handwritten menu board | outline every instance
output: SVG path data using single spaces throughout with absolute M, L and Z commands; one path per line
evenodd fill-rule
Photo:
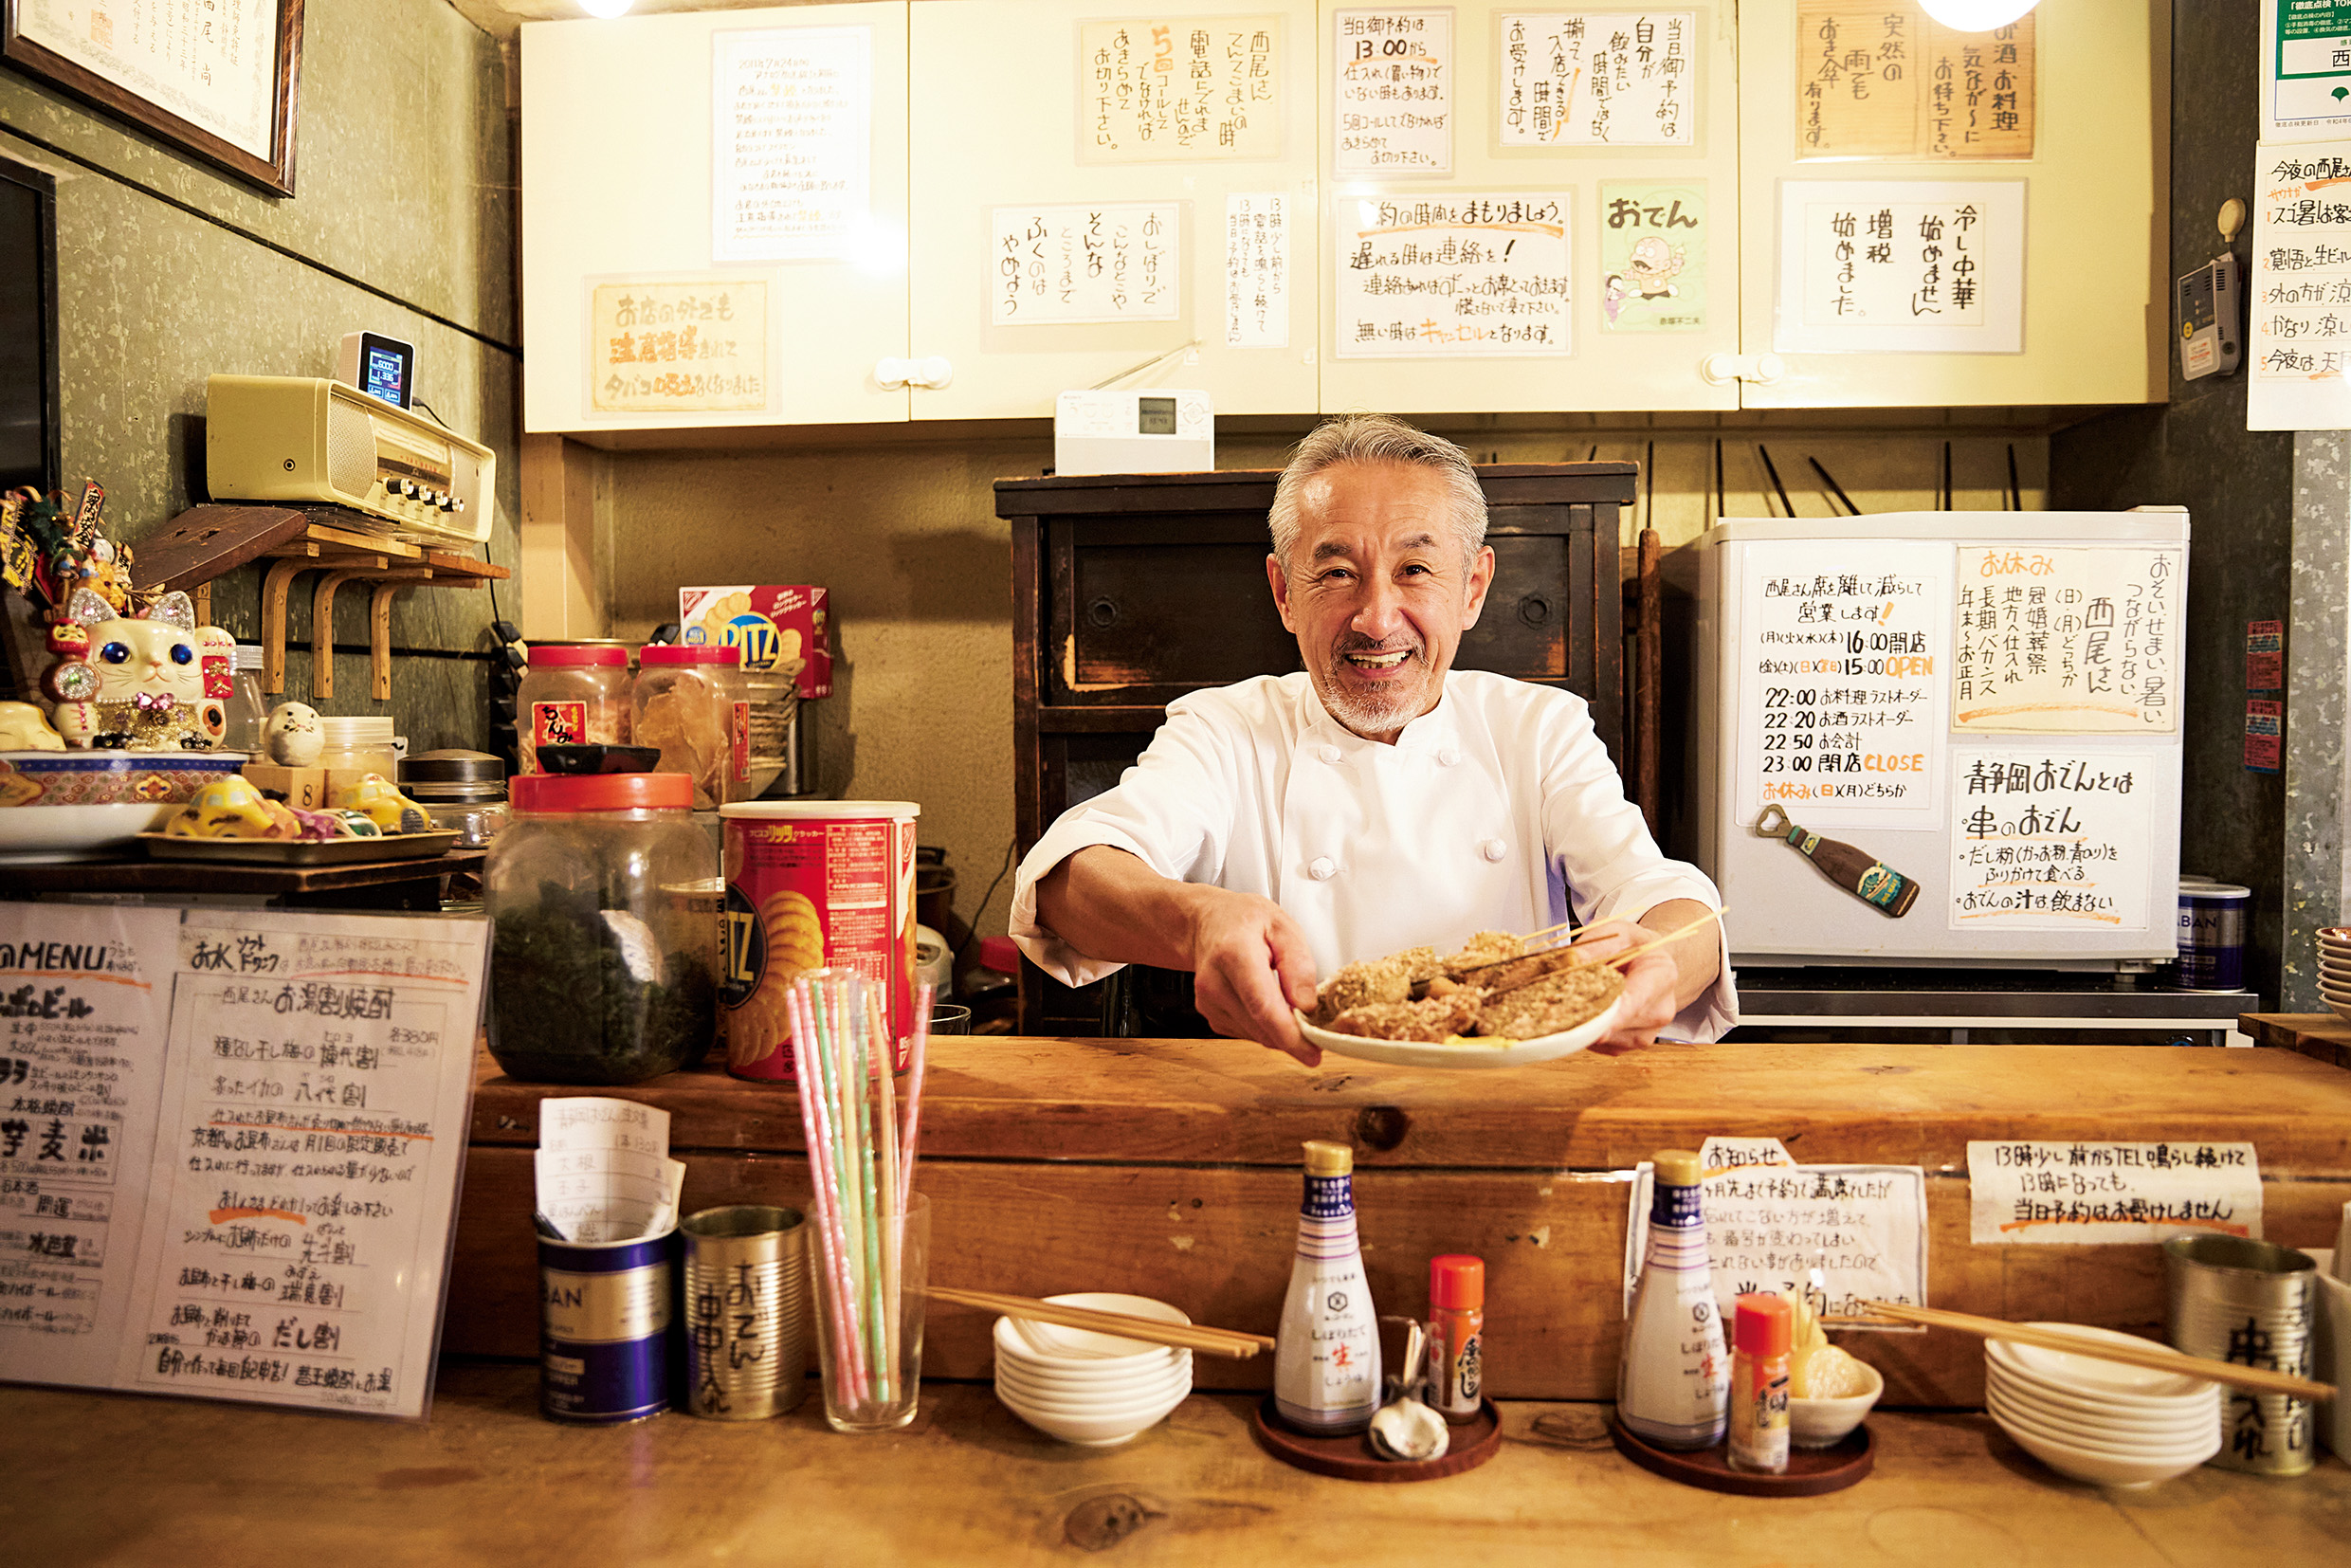
M 1777 352 L 2018 352 L 2022 351 L 2024 181 L 1904 182 L 1781 181 L 1779 298 L 1773 340 Z
M 713 262 L 837 257 L 847 253 L 868 223 L 871 102 L 869 28 L 786 27 L 713 34 Z
M 1340 357 L 1436 357 L 1569 355 L 1572 351 L 1570 192 L 1541 191 L 1340 200 L 1334 306 L 1337 353 Z
M 95 0 L 23 0 L 10 10 L 21 37 L 266 161 L 271 155 L 275 97 L 275 29 L 281 0 L 147 0 L 112 6 Z
M 2147 930 L 2150 885 L 2157 836 L 2154 805 L 2160 768 L 2152 754 L 2050 747 L 1974 749 L 1953 771 L 1949 924 L 1953 930 L 1991 927 L 2049 931 L 2101 926 L 2116 930 Z
M 1289 268 L 1288 205 L 1284 192 L 1230 192 L 1226 199 L 1225 290 L 1226 344 L 1230 347 L 1286 347 L 1289 339 Z
M 1126 163 L 1174 159 L 1207 162 L 1279 156 L 1282 143 L 1282 25 L 1277 14 L 1212 17 L 1157 17 L 1083 21 L 1079 29 L 1080 160 L 1091 163 Z
M 284 913 L 10 904 L 0 960 L 0 1377 L 408 1416 L 421 1415 L 428 1401 L 456 1185 L 463 1159 L 486 933 L 483 922 Z
M 1503 146 L 1693 145 L 1695 141 L 1694 51 L 1697 38 L 1696 12 L 1505 13 L 1496 18 L 1501 48 L 1500 139 Z
M 1748 547 L 1742 586 L 1738 672 L 1741 723 L 1735 810 L 1741 824 L 1751 824 L 1771 802 L 1806 828 L 1847 826 L 1934 828 L 1945 765 L 1947 684 L 1937 665 L 1949 641 L 1951 551 L 1941 542 L 1840 541 L 1829 546 L 1815 541 L 1758 541 Z
M 1971 1242 L 1976 1245 L 2085 1245 L 2156 1244 L 2179 1235 L 2209 1231 L 2257 1239 L 2262 1236 L 2262 1192 L 2256 1149 L 2251 1142 L 2086 1142 L 1971 1140 L 1966 1147 L 1971 1200 Z
M 592 411 L 673 413 L 703 411 L 760 411 L 770 407 L 767 282 L 762 279 L 738 276 L 692 279 L 629 279 L 592 284 L 590 319 L 590 392 Z
M 1704 181 L 1671 183 L 1601 181 L 1599 185 L 1599 240 L 1602 273 L 1601 329 L 1604 334 L 1700 331 L 1707 323 L 1709 221 Z
M 2247 421 L 2249 429 L 2338 428 L 2351 422 L 2351 140 L 2293 146 L 2263 146 L 2258 150 L 2249 292 L 2251 297 Z
M 1333 173 L 1338 176 L 1365 175 L 1406 177 L 1450 174 L 1452 168 L 1453 47 L 1451 9 L 1389 8 L 1374 9 L 1341 9 L 1335 13 Z
M 2178 726 L 2179 695 L 2172 684 L 2184 579 L 2184 552 L 2178 547 L 2054 548 L 1963 545 L 1959 550 L 1958 594 L 1952 670 L 1954 728 L 1962 731 L 2023 733 L 2169 733 Z
M 2037 115 L 2035 28 L 2032 13 L 1989 31 L 1960 32 L 1936 21 L 1921 6 L 1898 4 L 1868 9 L 1847 4 L 1799 7 L 1797 33 L 1797 157 L 1886 157 L 1908 159 L 2029 159 L 2033 155 Z
M 1176 319 L 1180 306 L 1180 212 L 1176 203 L 1085 206 L 1001 207 L 993 210 L 994 270 L 991 293 L 991 322 L 998 326 Z

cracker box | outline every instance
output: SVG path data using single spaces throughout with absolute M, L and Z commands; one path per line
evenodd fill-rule
M 797 694 L 806 700 L 830 696 L 832 657 L 828 589 L 810 585 L 687 587 L 680 591 L 681 639 L 687 645 L 737 646 L 743 649 L 743 669 L 756 674 L 795 659 L 803 661 L 797 680 Z

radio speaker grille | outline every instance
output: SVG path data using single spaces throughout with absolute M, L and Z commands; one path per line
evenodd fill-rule
M 366 413 L 338 399 L 327 400 L 327 479 L 331 486 L 343 497 L 359 498 L 368 495 L 377 476 L 375 443 L 372 425 Z

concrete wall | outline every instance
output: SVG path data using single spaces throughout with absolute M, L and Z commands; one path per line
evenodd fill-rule
M 494 447 L 501 464 L 490 557 L 511 567 L 515 559 L 518 352 L 513 264 L 514 205 L 505 80 L 498 45 L 442 0 L 307 0 L 293 199 L 267 194 L 24 77 L 0 71 L 0 154 L 51 173 L 58 183 L 64 473 L 69 487 L 95 477 L 107 488 L 109 521 L 133 543 L 202 499 L 205 378 L 214 373 L 330 375 L 342 334 L 371 328 L 417 344 L 417 393 L 453 428 Z M 367 698 L 366 593 L 345 593 L 337 604 L 337 657 L 333 713 L 392 712 L 414 748 L 481 744 L 486 723 L 481 657 L 491 601 L 483 590 L 418 589 L 400 595 L 393 619 L 395 684 L 390 705 Z M 258 637 L 258 567 L 222 578 L 213 594 L 214 618 L 246 641 Z M 308 577 L 296 590 L 287 698 L 310 698 Z

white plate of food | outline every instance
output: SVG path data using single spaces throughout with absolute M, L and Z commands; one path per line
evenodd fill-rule
M 1322 1049 L 1351 1058 L 1406 1067 L 1449 1068 L 1503 1068 L 1554 1060 L 1583 1050 L 1610 1032 L 1621 1003 L 1624 976 L 1609 962 L 1585 962 L 1561 946 L 1525 954 L 1518 938 L 1483 932 L 1459 953 L 1442 957 L 1426 948 L 1344 967 L 1322 985 L 1315 1013 L 1297 1013 L 1303 1035 Z

